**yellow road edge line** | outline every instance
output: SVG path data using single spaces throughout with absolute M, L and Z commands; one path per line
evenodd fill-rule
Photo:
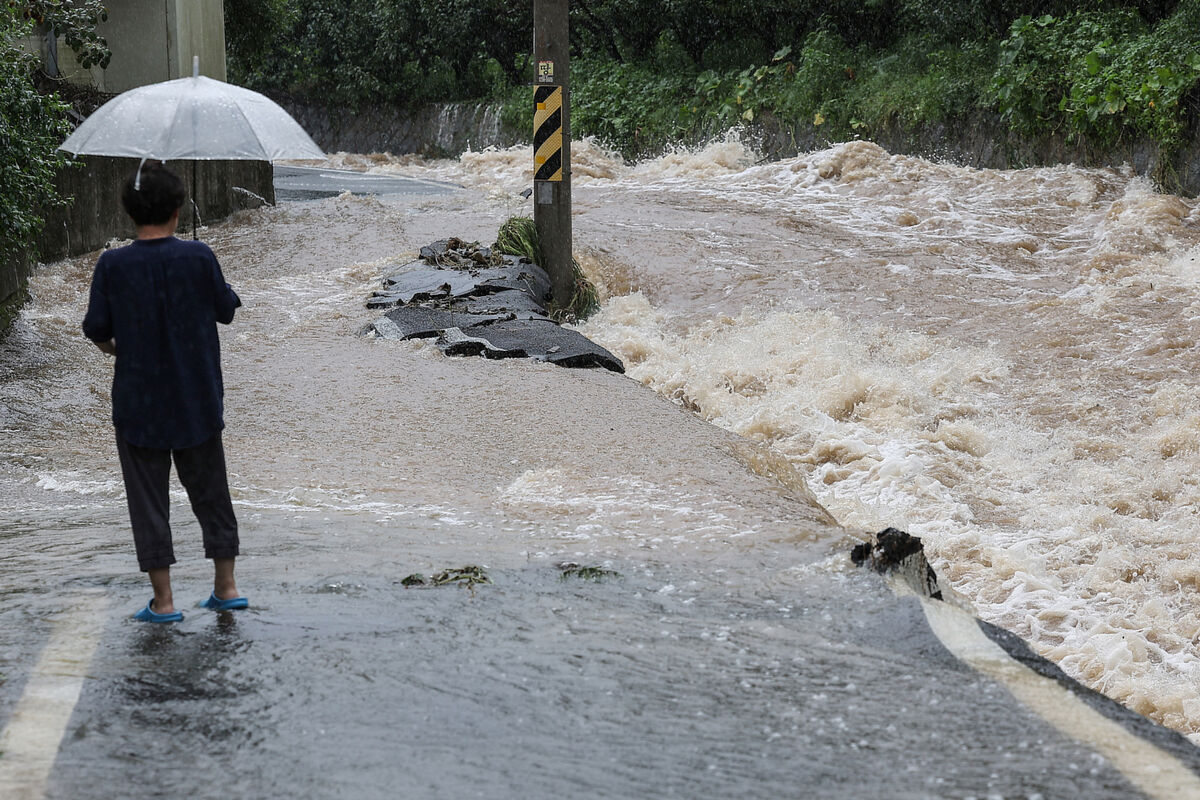
M 912 594 L 920 599 L 927 620 L 936 637 L 960 660 L 1003 685 L 1020 701 L 1065 735 L 1088 746 L 1103 756 L 1134 785 L 1154 800 L 1178 800 L 1183 797 L 1200 797 L 1200 778 L 1171 754 L 1127 730 L 1089 706 L 1061 684 L 1019 663 L 983 633 L 973 616 L 949 603 L 919 596 L 899 580 L 892 584 L 901 594 Z
M 72 713 L 77 703 L 105 622 L 108 600 L 102 595 L 86 595 L 72 611 L 59 617 L 6 727 L 0 735 L 0 795 L 8 800 L 42 800 L 53 765 Z

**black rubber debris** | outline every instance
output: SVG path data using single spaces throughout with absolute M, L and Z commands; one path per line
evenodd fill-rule
M 493 314 L 502 313 L 513 314 L 517 319 L 534 318 L 550 319 L 546 316 L 546 308 L 526 292 L 515 290 L 508 290 L 492 294 L 465 298 L 451 302 L 450 309 L 473 314 Z
M 398 267 L 381 278 L 382 289 L 373 293 L 366 304 L 369 309 L 392 309 L 364 330 L 385 339 L 435 338 L 441 350 L 452 356 L 476 355 L 491 358 L 529 358 L 569 367 L 601 367 L 623 374 L 622 361 L 575 330 L 564 328 L 550 318 L 546 305 L 551 295 L 550 277 L 539 266 L 523 258 L 495 253 L 489 249 L 454 238 L 435 242 L 421 249 L 421 258 Z
M 624 372 L 623 363 L 609 352 L 575 331 L 564 328 L 549 320 L 509 320 L 464 328 L 447 328 L 438 339 L 437 345 L 450 356 L 477 355 L 494 359 L 525 357 L 569 367 L 601 367 L 620 373 Z
M 483 315 L 460 313 L 447 310 L 417 306 L 409 306 L 394 309 L 372 324 L 376 334 L 382 338 L 404 340 L 415 338 L 430 338 L 438 336 L 448 328 L 466 328 L 491 323 L 506 318 L 502 315 Z

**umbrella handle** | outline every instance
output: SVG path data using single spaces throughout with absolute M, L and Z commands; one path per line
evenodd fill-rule
M 197 240 L 198 209 L 196 193 L 197 179 L 197 162 L 193 158 L 192 163 L 192 191 L 191 202 L 193 209 L 193 241 Z M 197 63 L 199 57 L 195 57 Z
M 192 162 L 192 195 L 191 200 L 193 208 L 193 241 L 197 240 L 198 210 L 196 196 L 196 173 L 197 169 L 195 159 Z M 193 78 L 199 78 L 199 55 L 193 55 L 193 59 L 192 63 L 193 69 Z

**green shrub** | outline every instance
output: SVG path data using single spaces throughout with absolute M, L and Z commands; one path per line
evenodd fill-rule
M 831 141 L 903 127 L 949 123 L 983 108 L 999 112 L 1019 134 L 1085 136 L 1102 145 L 1131 134 L 1154 137 L 1168 149 L 1179 146 L 1187 132 L 1200 74 L 1200 0 L 794 0 L 738 4 L 723 0 L 582 0 L 572 4 L 572 134 L 595 137 L 630 158 L 657 153 L 676 144 L 694 144 L 736 125 L 754 125 L 769 115 L 789 126 L 809 126 Z M 491 99 L 502 103 L 501 122 L 507 130 L 531 131 L 531 5 L 525 0 L 381 0 L 350 4 L 321 0 L 225 0 L 231 79 L 264 90 L 295 92 L 338 107 L 387 103 L 411 106 L 448 100 Z
M 55 96 L 38 93 L 33 76 L 40 65 L 39 59 L 25 52 L 20 45 L 20 40 L 33 32 L 33 22 L 10 6 L 0 6 L 0 260 L 6 260 L 18 253 L 31 248 L 44 222 L 42 210 L 57 201 L 54 183 L 56 171 L 67 163 L 66 154 L 57 149 L 70 130 L 66 115 L 67 106 Z
M 857 75 L 846 91 L 844 111 L 853 115 L 847 122 L 851 130 L 878 129 L 892 125 L 910 126 L 949 121 L 968 115 L 984 104 L 995 62 L 995 49 L 984 43 L 966 42 L 958 46 L 949 46 L 927 34 L 908 36 L 893 50 L 883 54 L 873 54 L 860 62 Z
M 1200 29 L 1196 24 L 1196 2 L 1182 3 L 1174 15 L 1152 29 L 1131 9 L 1103 12 L 1079 12 L 1059 18 L 1047 15 L 1034 19 L 1025 16 L 1013 22 L 1007 38 L 1001 42 L 999 59 L 990 91 L 997 106 L 1016 131 L 1026 134 L 1061 132 L 1070 137 L 1087 136 L 1100 143 L 1110 143 L 1130 132 L 1150 136 L 1168 149 L 1181 145 L 1189 122 L 1183 99 L 1200 84 Z
M 693 115 L 687 102 L 691 89 L 690 76 L 676 73 L 662 73 L 649 66 L 626 64 L 605 60 L 578 60 L 572 67 L 572 93 L 571 122 L 573 135 L 591 136 L 630 157 L 659 150 L 686 137 L 691 130 Z

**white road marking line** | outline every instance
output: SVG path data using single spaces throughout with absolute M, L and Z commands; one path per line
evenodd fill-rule
M 1058 682 L 1037 673 L 1010 657 L 1003 649 L 984 634 L 973 616 L 949 603 L 918 596 L 931 628 L 944 645 L 959 659 L 1005 686 L 1015 697 L 1067 736 L 1088 746 L 1109 760 L 1127 779 L 1148 796 L 1157 800 L 1178 800 L 1182 798 L 1200 798 L 1200 778 L 1171 754 L 1127 730 L 1089 706 Z
M 79 698 L 87 672 L 106 620 L 108 601 L 104 595 L 85 595 L 76 608 L 56 620 L 52 633 L 26 684 L 24 692 L 0 738 L 0 796 L 8 800 L 43 800 L 47 782 L 73 710 Z

